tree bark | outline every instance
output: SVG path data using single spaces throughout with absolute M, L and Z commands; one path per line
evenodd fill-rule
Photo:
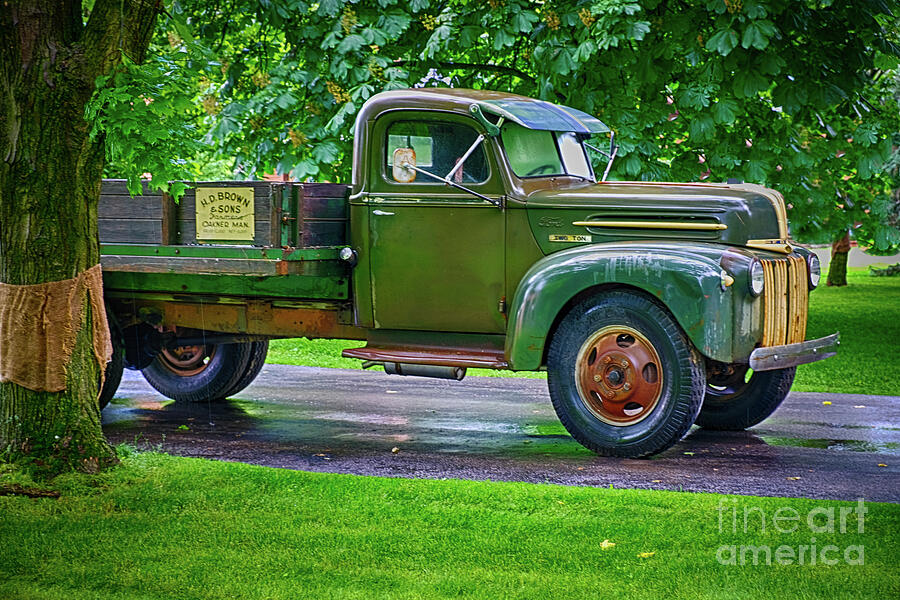
M 827 286 L 847 286 L 847 271 L 848 257 L 851 246 L 849 232 L 845 232 L 844 235 L 833 243 L 827 279 Z
M 110 73 L 121 61 L 122 53 L 139 62 L 146 50 L 159 8 L 157 0 L 97 0 L 85 25 L 80 0 L 14 0 L 0 7 L 0 225 L 0 283 L 23 285 L 71 279 L 100 261 L 96 214 L 104 162 L 103 139 L 90 139 L 90 124 L 84 120 L 84 108 L 94 92 L 96 77 Z M 90 305 L 86 296 L 82 297 L 82 318 L 66 376 L 67 388 L 64 392 L 38 392 L 10 383 L 0 383 L 0 449 L 11 459 L 25 458 L 54 472 L 72 469 L 92 471 L 115 462 L 115 454 L 102 435 L 97 399 L 100 368 L 93 355 Z

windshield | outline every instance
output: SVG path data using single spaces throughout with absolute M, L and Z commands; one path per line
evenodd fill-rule
M 501 127 L 501 139 L 509 162 L 515 174 L 520 177 L 534 177 L 570 175 L 593 180 L 593 172 L 583 147 L 577 136 L 571 132 L 557 132 L 529 129 L 508 121 Z

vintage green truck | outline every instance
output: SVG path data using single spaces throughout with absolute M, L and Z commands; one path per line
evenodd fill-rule
M 366 341 L 343 355 L 384 367 L 388 373 L 462 379 L 467 367 L 547 371 L 550 397 L 560 420 L 577 441 L 601 455 L 631 457 L 655 454 L 675 444 L 695 423 L 713 429 L 743 429 L 768 417 L 789 392 L 797 365 L 832 356 L 838 335 L 805 342 L 808 294 L 820 281 L 816 255 L 790 242 L 784 198 L 773 190 L 750 184 L 610 182 L 596 175 L 591 161 L 597 138 L 608 144 L 607 163 L 616 155 L 610 130 L 595 117 L 571 108 L 504 93 L 454 89 L 416 89 L 380 93 L 363 104 L 355 123 L 352 185 L 253 181 L 195 183 L 178 203 L 165 194 L 130 197 L 123 182 L 105 182 L 99 216 L 105 295 L 116 348 L 100 403 L 113 396 L 124 366 L 141 370 L 149 384 L 171 399 L 187 401 L 224 399 L 247 386 L 263 366 L 269 339 L 284 337 L 336 338 Z

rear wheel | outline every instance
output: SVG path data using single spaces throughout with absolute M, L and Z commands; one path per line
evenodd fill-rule
M 562 423 L 578 442 L 602 456 L 639 457 L 661 452 L 679 441 L 691 427 L 702 403 L 705 383 L 703 362 L 670 314 L 652 299 L 637 292 L 609 292 L 589 298 L 577 305 L 563 318 L 552 339 L 548 354 L 548 384 L 553 405 Z
M 113 334 L 112 345 L 113 350 L 110 362 L 106 365 L 101 388 L 98 398 L 99 409 L 102 411 L 108 404 L 114 396 L 120 384 L 124 368 L 124 349 L 118 340 L 114 331 L 110 330 Z
M 270 343 L 266 340 L 249 343 L 249 357 L 243 374 L 230 390 L 225 393 L 225 397 L 231 396 L 240 392 L 253 382 L 265 364 L 269 344 Z
M 147 382 L 162 394 L 177 401 L 214 401 L 221 400 L 246 386 L 249 380 L 242 387 L 238 387 L 246 377 L 256 342 L 226 344 L 210 344 L 163 349 L 149 366 L 143 369 L 142 373 Z
M 697 424 L 702 427 L 715 430 L 742 430 L 760 423 L 771 415 L 788 395 L 796 373 L 796 367 L 777 370 L 758 372 L 752 372 L 747 365 L 720 365 L 710 370 L 703 407 L 697 419 Z

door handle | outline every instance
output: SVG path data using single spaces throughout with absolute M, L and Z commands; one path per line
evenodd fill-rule
M 393 216 L 394 214 L 393 212 L 389 212 L 383 211 L 379 209 L 372 210 L 372 214 L 378 216 Z

